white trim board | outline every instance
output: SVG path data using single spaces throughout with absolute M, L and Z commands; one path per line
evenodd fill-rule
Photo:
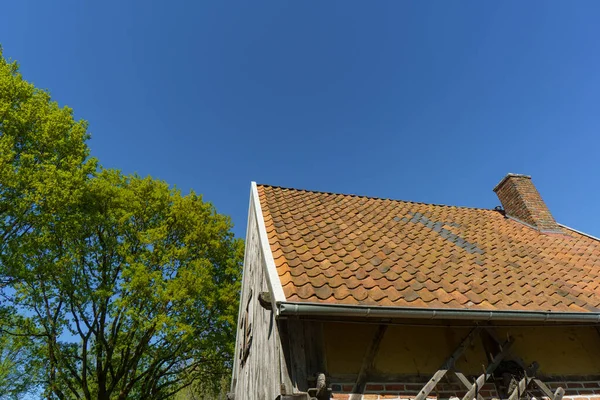
M 269 287 L 273 298 L 274 306 L 281 302 L 285 302 L 286 299 L 276 267 L 268 239 L 267 233 L 257 188 L 256 182 L 251 182 L 252 201 L 257 221 L 260 243 L 266 267 L 266 274 Z M 278 314 L 278 307 L 273 307 L 275 312 Z

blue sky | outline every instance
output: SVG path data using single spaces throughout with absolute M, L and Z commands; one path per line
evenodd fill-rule
M 143 1 L 16 1 L 4 3 L 0 17 L 0 40 L 6 56 L 20 61 L 22 74 L 38 86 L 49 89 L 59 103 L 74 108 L 77 117 L 89 120 L 92 153 L 106 166 L 163 179 L 186 192 L 193 189 L 215 204 L 219 212 L 232 215 L 237 236 L 244 236 L 250 182 L 436 203 L 492 208 L 500 203 L 491 190 L 507 172 L 530 174 L 557 221 L 600 237 L 598 210 L 600 200 L 598 151 L 600 142 L 600 2 L 363 1 L 229 1 L 225 2 Z

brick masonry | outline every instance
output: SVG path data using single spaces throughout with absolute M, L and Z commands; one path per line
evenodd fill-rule
M 381 383 L 373 382 L 366 385 L 365 392 L 360 399 L 365 400 L 413 400 L 425 384 L 396 382 Z M 554 392 L 558 387 L 562 387 L 565 391 L 564 400 L 600 400 L 600 381 L 554 382 L 549 382 L 545 382 Z M 466 393 L 465 388 L 459 384 L 440 382 L 427 398 L 429 399 L 442 400 L 456 398 L 461 399 Z M 353 383 L 333 383 L 331 386 L 333 393 L 332 399 L 350 399 Z M 495 387 L 493 384 L 488 383 L 482 387 L 479 393 L 486 399 L 498 399 L 499 397 Z M 538 399 L 543 400 L 548 399 L 540 394 L 532 384 L 529 388 L 531 393 Z
M 509 174 L 502 180 L 494 190 L 503 206 L 506 214 L 535 227 L 541 231 L 560 231 L 560 229 L 538 191 L 531 181 L 531 177 L 522 175 Z

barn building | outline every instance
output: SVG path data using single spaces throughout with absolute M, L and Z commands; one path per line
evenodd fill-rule
M 238 400 L 345 399 L 513 399 L 530 398 L 600 400 L 600 240 L 556 222 L 528 175 L 508 174 L 494 189 L 503 207 L 491 209 L 458 207 L 284 188 L 252 183 L 235 358 L 230 398 Z

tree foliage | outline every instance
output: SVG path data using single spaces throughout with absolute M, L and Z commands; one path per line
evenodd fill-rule
M 5 60 L 0 47 L 0 270 L 0 294 L 7 294 L 17 279 L 9 268 L 20 255 L 20 250 L 31 244 L 38 233 L 38 227 L 51 223 L 56 211 L 69 203 L 73 192 L 77 191 L 96 167 L 96 161 L 88 157 L 86 122 L 75 121 L 69 108 L 60 108 L 57 103 L 52 101 L 48 93 L 25 81 L 19 72 L 17 63 Z M 17 310 L 9 303 L 3 300 L 0 304 L 0 382 L 0 398 L 17 398 L 37 383 L 33 367 L 36 363 L 35 347 L 20 330 L 23 320 L 17 317 Z
M 0 400 L 17 400 L 22 399 L 24 394 L 31 391 L 36 383 L 35 378 L 39 373 L 41 365 L 40 360 L 35 357 L 30 340 L 26 335 L 21 335 L 18 328 L 12 335 L 4 333 L 0 333 Z M 18 317 L 4 311 L 0 317 L 4 322 L 12 320 L 10 324 L 3 324 L 4 327 L 8 326 L 19 327 L 17 321 L 13 320 Z
M 86 122 L 74 120 L 72 110 L 66 107 L 60 108 L 57 103 L 51 100 L 49 93 L 36 88 L 22 78 L 16 62 L 8 62 L 3 56 L 0 48 L 0 247 L 2 252 L 24 233 L 30 233 L 35 226 L 51 222 L 55 212 L 69 202 L 73 193 L 81 190 L 83 183 L 96 168 L 95 160 L 89 158 L 89 150 L 85 143 L 88 138 Z
M 212 205 L 193 192 L 185 196 L 161 181 L 99 168 L 88 153 L 86 123 L 74 120 L 71 109 L 57 107 L 47 94 L 23 80 L 15 63 L 8 63 L 0 55 L 0 265 L 0 282 L 5 310 L 20 317 L 19 327 L 4 322 L 3 337 L 11 343 L 17 338 L 28 337 L 30 365 L 41 365 L 40 383 L 46 398 L 65 399 L 165 399 L 195 382 L 217 389 L 231 362 L 243 243 L 232 236 L 230 218 L 217 213 Z

